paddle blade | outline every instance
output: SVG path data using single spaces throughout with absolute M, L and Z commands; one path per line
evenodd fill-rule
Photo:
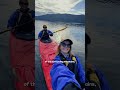
M 65 28 L 58 30 L 52 33 L 54 33 L 59 32 L 64 30 L 68 27 L 65 27 Z
M 0 34 L 2 34 L 11 30 L 4 30 L 6 31 L 1 31 Z

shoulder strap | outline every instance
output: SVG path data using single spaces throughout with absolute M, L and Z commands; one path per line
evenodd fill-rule
M 76 64 L 77 62 L 77 60 L 75 56 L 72 56 L 72 62 L 73 60 Z
M 69 61 L 68 63 L 66 59 L 60 52 L 59 55 L 61 59 L 61 61 L 63 61 L 66 67 L 67 66 L 69 65 Z M 73 60 L 76 64 L 77 62 L 77 61 L 76 57 L 72 55 L 72 62 Z
M 16 23 L 17 25 L 20 21 L 22 15 L 23 13 L 19 10 L 21 9 L 17 9 L 16 11 L 18 14 L 18 18 Z M 32 20 L 32 12 L 31 14 L 32 10 L 29 10 L 28 13 Z
M 29 9 L 28 13 L 31 18 L 32 18 L 32 10 Z
M 58 54 L 60 57 L 61 61 L 65 62 L 63 64 L 66 66 L 68 66 L 69 63 L 64 61 L 67 61 L 65 57 L 60 53 Z
M 41 38 L 42 38 L 45 32 L 43 30 L 41 31 L 42 33 Z
M 18 14 L 18 18 L 16 24 L 17 26 L 21 18 L 22 14 L 23 13 L 19 10 L 21 9 L 18 9 L 16 10 Z
M 67 67 L 69 64 L 67 61 L 65 62 L 64 62 Z

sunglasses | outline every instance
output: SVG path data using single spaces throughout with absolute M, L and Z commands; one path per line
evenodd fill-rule
M 28 3 L 21 2 L 18 4 L 23 5 L 28 5 Z
M 44 27 L 42 28 L 46 28 L 48 27 Z
M 71 44 L 67 44 L 63 42 L 60 44 L 64 47 L 66 47 L 70 48 L 71 46 Z

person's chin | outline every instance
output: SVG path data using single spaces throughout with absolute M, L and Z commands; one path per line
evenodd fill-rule
M 27 10 L 29 8 L 27 7 L 22 7 L 23 10 Z
M 68 51 L 64 51 L 64 53 L 68 53 Z

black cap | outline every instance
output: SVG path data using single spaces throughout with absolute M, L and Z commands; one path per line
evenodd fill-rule
M 26 4 L 29 4 L 28 0 L 19 0 L 19 4 L 22 4 L 20 3 L 24 1 Z
M 69 41 L 71 45 L 73 44 L 72 40 L 68 39 L 66 39 L 61 42 L 61 43 L 65 41 Z
M 43 28 L 47 28 L 47 25 L 43 25 Z

